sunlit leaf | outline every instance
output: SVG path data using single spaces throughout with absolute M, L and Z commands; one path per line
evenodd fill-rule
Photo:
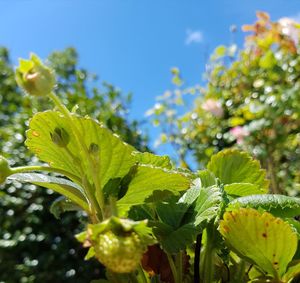
M 255 264 L 264 271 L 276 278 L 280 278 L 285 273 L 287 266 L 295 254 L 297 247 L 297 236 L 289 224 L 267 212 L 261 214 L 256 210 L 248 208 L 240 208 L 242 209 L 224 213 L 224 219 L 220 223 L 220 231 L 229 246 L 240 256 Z
M 263 194 L 266 192 L 257 185 L 252 184 L 248 183 L 231 183 L 233 184 L 228 184 L 224 186 L 224 190 L 225 190 L 227 194 L 235 196 L 245 196 L 259 194 Z
M 162 156 L 151 154 L 153 153 L 146 152 L 140 153 L 142 152 L 135 152 L 133 153 L 135 158 L 138 163 L 146 165 L 152 165 L 156 167 L 166 168 L 167 169 L 171 169 L 172 167 L 172 165 L 169 157 L 167 156 Z
M 257 186 L 266 193 L 270 182 L 266 179 L 266 174 L 265 170 L 261 169 L 258 161 L 252 159 L 248 153 L 239 151 L 235 149 L 228 149 L 220 152 L 212 157 L 207 167 L 211 171 L 215 174 L 216 177 L 220 179 L 221 183 L 225 184 L 240 183 L 249 183 Z
M 229 203 L 229 208 L 242 207 L 249 207 L 257 209 L 262 209 L 267 211 L 271 213 L 276 216 L 285 217 L 294 217 L 300 215 L 300 200 L 299 198 L 273 194 L 265 194 L 263 195 L 251 195 L 243 197 L 238 198 Z
M 223 200 L 222 197 L 222 193 L 219 187 L 215 185 L 207 188 L 201 187 L 200 190 L 199 195 L 196 201 L 194 211 L 196 212 L 195 221 L 195 225 L 202 225 L 208 222 L 217 216 L 220 208 L 220 206 Z
M 72 131 L 72 126 L 69 120 L 56 111 L 48 111 L 35 114 L 30 123 L 30 128 L 27 132 L 27 137 L 26 144 L 32 152 L 33 152 L 43 161 L 49 163 L 51 167 L 62 169 L 81 178 L 86 174 L 91 181 L 94 174 L 98 175 L 102 188 L 110 178 L 124 177 L 135 162 L 134 157 L 131 155 L 133 148 L 123 142 L 109 130 L 91 118 L 85 117 L 78 117 L 73 114 L 73 122 L 81 135 L 81 138 L 89 154 L 89 158 L 84 154 L 86 153 L 78 143 Z
M 217 181 L 215 176 L 211 171 L 207 170 L 202 170 L 198 172 L 198 176 L 200 177 L 201 182 L 201 186 L 204 187 L 208 187 L 213 186 L 217 184 Z
M 119 200 L 118 203 L 119 208 L 123 211 L 128 209 L 132 205 L 142 204 L 145 199 L 152 194 L 155 190 L 167 190 L 174 193 L 178 193 L 180 191 L 185 190 L 189 188 L 190 182 L 189 178 L 184 174 L 176 171 L 168 170 L 151 166 L 141 165 L 137 167 L 137 171 L 134 177 L 130 183 L 127 191 L 124 197 Z

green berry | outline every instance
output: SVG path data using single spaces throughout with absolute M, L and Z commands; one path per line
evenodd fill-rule
M 94 246 L 96 256 L 100 262 L 113 272 L 118 273 L 129 273 L 134 271 L 137 267 L 141 260 L 142 256 L 145 251 L 145 247 L 137 233 L 133 232 L 129 232 L 123 235 L 116 235 L 111 230 L 102 234 L 100 234 L 97 242 Z
M 49 68 L 42 64 L 41 60 L 34 54 L 31 54 L 30 60 L 20 59 L 20 64 L 16 71 L 16 80 L 19 86 L 25 90 L 28 94 L 36 96 L 42 96 L 47 95 L 51 92 L 55 85 L 55 79 L 54 72 Z
M 11 175 L 12 173 L 12 171 L 7 160 L 8 159 L 6 159 L 2 156 L 0 156 L 0 184 L 4 183 L 7 177 Z

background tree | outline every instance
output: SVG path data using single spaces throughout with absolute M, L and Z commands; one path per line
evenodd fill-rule
M 204 88 L 199 86 L 191 87 L 184 86 L 178 69 L 172 69 L 174 83 L 176 87 L 174 91 L 167 91 L 162 97 L 158 98 L 158 103 L 147 113 L 154 116 L 154 123 L 161 125 L 162 131 L 160 142 L 171 142 L 178 153 L 180 162 L 187 165 L 195 163 L 201 168 L 207 161 L 211 155 L 224 148 L 231 147 L 238 147 L 249 151 L 260 160 L 268 172 L 271 183 L 271 189 L 273 193 L 286 192 L 292 195 L 299 194 L 300 169 L 300 78 L 299 74 L 300 64 L 299 24 L 285 17 L 277 22 L 272 22 L 266 13 L 257 12 L 258 19 L 256 23 L 243 27 L 244 31 L 251 32 L 245 41 L 245 45 L 239 52 L 236 45 L 218 47 L 212 56 L 206 76 L 207 84 Z M 191 153 L 194 158 L 193 163 L 189 157 Z M 187 95 L 195 95 L 194 99 Z
M 103 272 L 99 262 L 87 262 L 83 260 L 86 251 L 82 250 L 81 245 L 74 239 L 74 235 L 83 229 L 86 216 L 67 213 L 63 215 L 62 219 L 58 220 L 51 214 L 48 208 L 57 197 L 52 191 L 14 182 L 1 187 L 0 194 L 0 282 L 10 283 L 21 282 L 75 282 L 88 282 L 92 279 L 99 277 L 99 273 Z M 142 151 L 147 149 L 147 138 L 139 130 L 140 123 L 136 121 L 129 121 L 127 115 L 132 95 L 122 95 L 120 91 L 110 84 L 103 83 L 102 88 L 98 87 L 99 82 L 95 76 L 78 66 L 78 56 L 74 48 L 68 48 L 61 52 L 54 52 L 48 58 L 48 63 L 56 72 L 58 82 L 57 92 L 70 109 L 78 104 L 77 112 L 84 115 L 88 113 L 118 134 L 126 141 Z M 1 154 L 7 157 L 15 165 L 21 165 L 31 163 L 36 161 L 23 145 L 27 126 L 26 122 L 33 113 L 49 108 L 49 102 L 47 98 L 32 99 L 28 96 L 24 96 L 15 83 L 13 67 L 10 62 L 9 53 L 6 48 L 0 48 L 0 142 Z M 78 216 L 83 220 L 78 224 Z

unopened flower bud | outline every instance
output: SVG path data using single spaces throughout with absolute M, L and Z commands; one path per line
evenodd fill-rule
M 20 59 L 20 63 L 18 68 L 16 70 L 16 80 L 19 86 L 25 90 L 28 94 L 36 96 L 43 96 L 49 94 L 52 90 L 56 82 L 54 72 L 49 68 L 44 65 L 41 61 L 35 54 L 31 54 L 30 60 Z

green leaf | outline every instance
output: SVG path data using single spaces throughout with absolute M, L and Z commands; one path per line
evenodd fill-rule
M 198 176 L 200 177 L 202 187 L 209 187 L 215 185 L 217 185 L 217 181 L 215 176 L 211 171 L 207 170 L 202 170 L 198 172 Z
M 82 136 L 82 140 L 89 152 L 90 158 L 92 161 L 92 171 L 87 157 L 77 142 L 72 130 L 72 126 L 69 120 L 56 111 L 47 111 L 35 114 L 30 123 L 30 128 L 27 132 L 27 137 L 26 144 L 30 150 L 36 154 L 41 160 L 49 163 L 51 167 L 62 169 L 81 178 L 88 176 L 89 180 L 93 180 L 93 173 L 99 176 L 102 188 L 112 178 L 116 178 L 125 176 L 134 164 L 135 160 L 131 153 L 133 152 L 133 148 L 123 142 L 109 130 L 96 121 L 88 117 L 78 117 L 73 113 L 73 122 Z
M 212 187 L 205 188 L 201 187 L 200 190 L 198 198 L 197 198 L 194 210 L 196 212 L 195 221 L 195 225 L 202 225 L 202 226 L 209 222 L 218 215 L 219 210 L 223 200 L 222 196 L 222 192 L 218 186 L 210 186 Z
M 289 224 L 280 219 L 275 217 L 271 214 L 266 212 L 262 214 L 255 210 L 250 208 L 243 208 L 230 212 L 226 212 L 224 215 L 224 220 L 220 220 L 220 231 L 227 243 L 240 257 L 245 258 L 256 265 L 263 270 L 277 279 L 282 277 L 286 270 L 287 266 L 295 254 L 297 247 L 297 236 Z
M 185 174 L 174 171 L 164 169 L 151 166 L 144 165 L 140 165 L 137 167 L 137 171 L 134 177 L 128 186 L 128 189 L 124 197 L 119 200 L 117 204 L 120 210 L 124 212 L 128 210 L 131 206 L 135 205 L 142 204 L 145 199 L 151 195 L 154 191 L 159 190 L 161 191 L 166 190 L 170 191 L 176 194 L 180 191 L 185 190 L 189 188 L 190 182 L 189 178 L 185 176 Z
M 271 213 L 276 216 L 283 217 L 294 217 L 300 215 L 300 199 L 298 198 L 281 195 L 269 194 L 263 195 L 252 195 L 238 198 L 230 202 L 228 208 L 230 210 L 239 207 L 248 207 L 252 208 L 265 210 Z
M 63 195 L 68 198 L 73 202 L 80 206 L 84 211 L 89 211 L 89 207 L 86 198 L 82 189 L 80 186 L 66 179 L 35 173 L 21 173 L 12 175 L 7 178 L 14 180 L 24 183 L 31 183 L 43 187 L 50 189 L 58 193 Z
M 175 229 L 171 226 L 164 223 L 155 223 L 153 230 L 154 233 L 158 239 L 160 244 L 162 245 L 163 249 L 169 253 L 177 253 L 181 250 L 184 250 L 185 248 L 193 243 L 196 237 L 201 231 L 201 230 L 192 223 L 188 223 L 181 226 L 177 229 Z
M 259 62 L 259 66 L 264 69 L 270 69 L 274 67 L 277 63 L 276 59 L 272 50 L 270 50 L 266 52 L 265 55 L 260 58 Z
M 224 186 L 224 190 L 225 190 L 227 194 L 234 196 L 245 196 L 259 194 L 264 194 L 265 192 L 266 191 L 262 189 L 257 185 L 256 185 L 249 183 L 231 183 L 233 184 L 228 184 Z
M 226 149 L 213 156 L 212 157 L 207 167 L 211 171 L 214 173 L 216 177 L 220 179 L 221 183 L 225 184 L 242 183 L 249 183 L 258 186 L 262 191 L 266 192 L 269 186 L 269 182 L 266 178 L 266 174 L 265 170 L 261 169 L 258 160 L 253 160 L 249 154 L 245 152 L 241 152 L 235 149 Z
M 294 278 L 298 275 L 300 274 L 300 260 L 297 260 L 293 261 L 289 264 L 288 269 L 286 273 L 283 277 L 284 282 L 290 282 L 289 280 L 293 279 Z
M 84 259 L 87 260 L 88 260 L 95 256 L 95 251 L 94 247 L 90 247 Z
M 65 212 L 70 211 L 77 211 L 82 209 L 77 205 L 75 204 L 71 201 L 72 200 L 65 198 L 63 195 L 55 200 L 54 201 L 51 205 L 50 208 L 50 212 L 54 215 L 56 219 L 60 219 L 60 215 Z
M 157 204 L 156 211 L 160 221 L 152 223 L 153 227 L 153 231 L 161 244 L 165 250 L 171 253 L 175 253 L 186 248 L 188 246 L 194 241 L 196 237 L 205 227 L 207 223 L 217 216 L 219 211 L 222 200 L 222 195 L 221 191 L 218 187 L 214 186 L 208 188 L 202 187 L 200 179 L 199 178 L 194 181 L 192 186 L 178 201 L 177 203 L 174 197 L 167 202 Z
M 172 165 L 169 157 L 167 156 L 163 156 L 155 155 L 151 153 L 147 152 L 142 153 L 140 152 L 134 152 L 133 154 L 136 160 L 139 164 L 150 165 L 152 165 L 156 167 L 166 168 L 167 169 L 171 169 L 172 167 Z

